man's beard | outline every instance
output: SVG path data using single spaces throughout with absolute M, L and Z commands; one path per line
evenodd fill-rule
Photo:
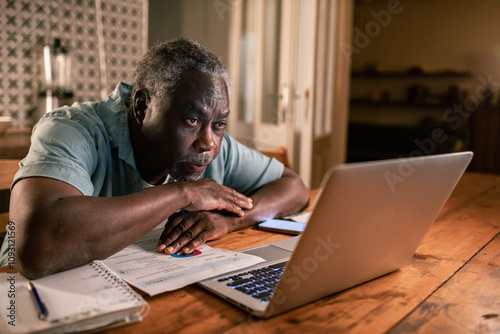
M 211 163 L 215 159 L 208 155 L 197 155 L 199 156 L 194 156 L 182 158 L 176 162 L 168 173 L 171 177 L 177 181 L 194 181 L 198 180 L 204 171 L 197 173 L 193 173 L 189 174 L 183 173 L 182 168 L 182 163 L 193 163 L 207 165 Z

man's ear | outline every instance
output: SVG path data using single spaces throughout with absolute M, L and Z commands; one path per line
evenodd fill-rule
M 134 116 L 137 122 L 141 125 L 142 125 L 143 121 L 144 121 L 147 109 L 150 104 L 150 100 L 148 94 L 142 90 L 139 89 L 134 92 L 133 99 L 133 108 Z

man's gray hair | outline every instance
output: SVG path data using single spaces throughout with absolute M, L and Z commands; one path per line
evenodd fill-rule
M 181 75 L 186 69 L 192 69 L 209 74 L 221 76 L 224 80 L 229 91 L 230 81 L 228 71 L 218 57 L 196 42 L 180 38 L 167 41 L 158 42 L 150 48 L 140 61 L 134 73 L 134 80 L 132 92 L 141 89 L 152 97 L 156 97 L 160 100 L 170 95 L 175 89 L 180 81 Z

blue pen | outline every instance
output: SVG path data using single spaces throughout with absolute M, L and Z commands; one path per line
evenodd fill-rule
M 34 286 L 31 282 L 28 282 L 28 288 L 33 299 L 38 312 L 38 318 L 42 320 L 46 320 L 48 315 L 48 311 L 45 305 L 42 301 L 39 294 Z

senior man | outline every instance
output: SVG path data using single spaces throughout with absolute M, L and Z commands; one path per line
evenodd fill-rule
M 156 44 L 144 56 L 135 71 L 133 85 L 120 83 L 107 99 L 98 103 L 76 103 L 48 113 L 34 127 L 30 152 L 21 162 L 12 187 L 10 217 L 16 228 L 15 251 L 17 269 L 31 279 L 76 267 L 97 259 L 103 259 L 126 247 L 169 218 L 158 244 L 158 251 L 168 254 L 191 251 L 207 241 L 219 238 L 230 232 L 251 226 L 262 220 L 299 211 L 307 205 L 309 193 L 298 175 L 278 162 L 244 146 L 226 134 L 225 129 L 229 113 L 229 80 L 227 71 L 218 58 L 197 43 L 182 38 Z M 7 253 L 13 249 L 3 242 L 1 266 L 7 264 Z

